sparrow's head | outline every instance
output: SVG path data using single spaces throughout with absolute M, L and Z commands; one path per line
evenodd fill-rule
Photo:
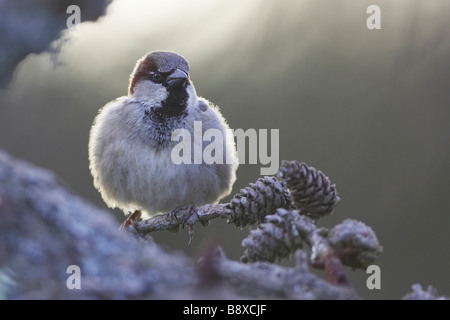
M 129 89 L 129 94 L 135 94 L 142 87 L 149 87 L 156 89 L 164 87 L 170 89 L 181 89 L 187 85 L 189 81 L 188 77 L 189 73 L 189 64 L 183 57 L 173 52 L 158 51 L 154 51 L 147 54 L 137 61 L 136 65 L 131 75 Z
M 138 61 L 130 78 L 129 93 L 141 101 L 145 101 L 156 108 L 160 109 L 158 112 L 168 113 L 169 116 L 178 112 L 182 112 L 186 108 L 190 96 L 195 96 L 195 90 L 189 80 L 189 65 L 185 58 L 173 52 L 159 51 L 154 51 L 147 54 Z

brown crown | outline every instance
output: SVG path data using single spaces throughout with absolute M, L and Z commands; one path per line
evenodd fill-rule
M 158 71 L 157 70 L 158 68 L 156 63 L 153 58 L 149 55 L 146 55 L 137 61 L 136 65 L 130 78 L 129 90 L 129 94 L 133 94 L 134 92 L 134 88 L 135 86 L 140 80 L 148 77 L 150 72 Z

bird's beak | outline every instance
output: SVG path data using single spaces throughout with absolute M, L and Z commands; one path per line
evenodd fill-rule
M 188 78 L 188 75 L 183 71 L 179 69 L 175 69 L 168 77 L 166 81 L 166 83 L 169 87 L 178 88 L 179 88 L 185 85 Z

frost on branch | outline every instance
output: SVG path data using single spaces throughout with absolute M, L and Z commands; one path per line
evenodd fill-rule
M 224 204 L 206 205 L 196 208 L 196 214 L 191 214 L 187 221 L 182 218 L 185 213 L 185 208 L 178 208 L 168 213 L 156 216 L 144 221 L 139 222 L 129 227 L 131 231 L 140 236 L 156 231 L 166 230 L 177 231 L 181 225 L 186 225 L 191 226 L 199 222 L 205 226 L 211 220 L 217 218 L 226 219 L 228 223 L 233 224 L 238 227 L 258 224 L 262 222 L 265 216 L 274 213 L 277 208 L 287 208 L 291 207 L 291 202 L 288 190 L 282 184 L 277 178 L 266 176 L 249 185 L 233 197 L 229 203 Z
M 229 204 L 207 205 L 195 209 L 199 212 L 183 222 L 176 210 L 130 226 L 130 232 L 119 231 L 119 224 L 108 211 L 100 210 L 67 190 L 53 173 L 20 161 L 0 151 L 0 299 L 242 299 L 267 298 L 284 299 L 359 299 L 346 274 L 344 264 L 354 267 L 361 267 L 378 256 L 381 249 L 372 230 L 362 223 L 346 220 L 330 231 L 317 225 L 318 220 L 309 213 L 318 211 L 294 208 L 291 200 L 308 198 L 297 191 L 294 197 L 285 182 L 273 177 L 265 177 L 243 189 Z M 230 223 L 228 227 L 257 226 L 244 241 L 246 263 L 227 259 L 219 247 L 203 255 L 199 264 L 182 254 L 175 254 L 158 246 L 148 234 L 158 230 L 174 230 L 184 223 L 191 226 L 199 222 L 204 225 L 214 218 L 224 218 Z M 68 276 L 66 270 L 69 265 L 79 265 L 82 276 L 81 290 L 68 290 L 66 283 Z M 433 290 L 424 290 L 419 286 L 413 286 L 414 292 L 404 298 L 412 299 L 439 298 Z M 290 256 L 294 257 L 296 267 L 284 267 L 272 262 Z M 310 267 L 325 269 L 325 279 L 310 271 Z M 292 186 L 302 184 L 285 174 L 281 179 L 290 179 Z M 308 195 L 328 194 L 316 186 L 315 191 Z M 322 202 L 315 198 L 318 204 L 331 201 L 326 196 Z M 321 184 L 326 190 L 331 184 L 326 182 Z M 312 172 L 305 164 L 305 170 Z M 311 249 L 303 251 L 302 246 Z
M 340 199 L 337 194 L 336 187 L 324 173 L 303 163 L 295 161 L 283 161 L 276 177 L 264 177 L 244 188 L 226 204 L 202 206 L 196 209 L 197 214 L 190 217 L 185 223 L 191 226 L 199 222 L 204 225 L 210 220 L 219 217 L 238 227 L 249 226 L 257 226 L 242 243 L 245 250 L 241 260 L 246 263 L 261 261 L 274 262 L 291 256 L 305 244 L 311 248 L 310 262 L 313 267 L 324 269 L 330 283 L 341 286 L 352 286 L 343 264 L 355 268 L 365 268 L 376 259 L 382 250 L 372 229 L 360 222 L 348 220 L 330 230 L 317 226 L 319 219 L 332 213 Z M 179 218 L 178 210 L 135 224 L 131 230 L 141 236 L 150 232 L 163 229 L 176 230 L 183 220 Z

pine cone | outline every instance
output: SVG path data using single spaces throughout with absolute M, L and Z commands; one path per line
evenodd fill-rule
M 256 183 L 252 183 L 247 187 L 243 189 L 236 195 L 232 199 L 226 206 L 226 212 L 228 216 L 227 223 L 233 223 L 237 226 L 243 226 L 257 224 L 261 223 L 264 219 L 266 215 L 273 214 L 277 208 L 286 208 L 290 207 L 290 201 L 288 193 L 279 180 L 274 177 L 266 176 L 257 180 Z
M 350 219 L 346 219 L 341 223 L 333 228 L 328 235 L 328 240 L 331 246 L 335 249 L 343 264 L 356 268 L 365 269 L 376 260 L 382 251 L 382 247 L 379 243 L 376 235 L 373 230 L 362 222 Z
M 302 247 L 302 240 L 295 226 L 295 221 L 301 218 L 298 210 L 291 211 L 284 209 L 278 209 L 275 214 L 266 216 L 265 223 L 261 224 L 260 228 L 251 231 L 249 236 L 242 241 L 242 244 L 246 249 L 240 260 L 245 263 L 259 261 L 265 261 L 274 262 L 277 258 L 281 259 L 287 257 L 298 249 Z
M 307 166 L 305 163 L 299 163 L 296 161 L 283 161 L 277 175 L 286 185 L 290 192 L 293 202 L 293 206 L 297 209 L 301 210 L 301 213 L 315 219 L 331 214 L 340 199 L 337 194 L 335 185 L 331 183 L 330 179 L 321 172 L 312 167 Z

